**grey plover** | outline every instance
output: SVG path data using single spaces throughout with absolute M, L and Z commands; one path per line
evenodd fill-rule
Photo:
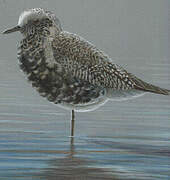
M 23 35 L 23 38 L 18 49 L 18 55 L 20 67 L 26 75 L 28 79 L 36 89 L 41 96 L 45 97 L 50 101 L 62 107 L 72 110 L 71 133 L 72 137 L 74 134 L 74 111 L 86 111 L 93 110 L 104 104 L 109 100 L 125 100 L 131 98 L 140 96 L 148 92 L 166 95 L 170 95 L 170 90 L 160 88 L 145 82 L 128 72 L 118 65 L 113 63 L 110 57 L 107 56 L 104 52 L 99 50 L 92 44 L 78 35 L 63 31 L 62 27 L 59 20 L 52 12 L 39 8 L 35 8 L 24 11 L 20 16 L 17 27 L 15 27 L 2 32 L 6 34 L 18 31 Z

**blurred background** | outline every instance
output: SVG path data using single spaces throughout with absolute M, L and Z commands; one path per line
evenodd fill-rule
M 7 35 L 1 35 L 0 46 L 0 164 L 0 179 L 58 179 L 124 179 L 146 179 L 162 179 L 170 179 L 170 97 L 152 94 L 148 94 L 140 98 L 127 101 L 119 102 L 110 101 L 100 108 L 95 111 L 86 113 L 76 113 L 76 122 L 74 144 L 70 144 L 70 112 L 56 106 L 39 96 L 37 92 L 28 83 L 23 73 L 19 70 L 17 56 L 17 47 L 22 37 L 19 33 Z M 24 10 L 29 8 L 38 7 L 44 8 L 54 12 L 61 21 L 64 30 L 78 34 L 88 40 L 109 55 L 115 62 L 142 79 L 146 81 L 165 88 L 170 88 L 170 41 L 169 37 L 170 25 L 170 0 L 109 0 L 105 1 L 101 0 L 53 0 L 49 1 L 43 0 L 12 0 L 0 0 L 0 17 L 1 31 L 17 24 L 20 13 Z

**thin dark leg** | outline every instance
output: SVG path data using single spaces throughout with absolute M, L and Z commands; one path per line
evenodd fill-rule
M 71 137 L 75 136 L 74 135 L 74 129 L 75 115 L 74 110 L 72 110 L 72 114 L 71 125 Z

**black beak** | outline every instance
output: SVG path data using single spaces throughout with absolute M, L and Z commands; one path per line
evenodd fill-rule
M 19 31 L 21 30 L 21 27 L 19 26 L 15 26 L 17 27 L 14 27 L 10 29 L 8 29 L 1 33 L 3 34 L 7 34 Z

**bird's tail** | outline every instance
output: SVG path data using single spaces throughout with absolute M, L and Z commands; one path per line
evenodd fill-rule
M 170 95 L 170 90 L 162 88 L 159 87 L 145 82 L 139 79 L 133 75 L 131 75 L 132 80 L 135 82 L 135 89 L 148 92 L 159 94 L 166 95 Z

